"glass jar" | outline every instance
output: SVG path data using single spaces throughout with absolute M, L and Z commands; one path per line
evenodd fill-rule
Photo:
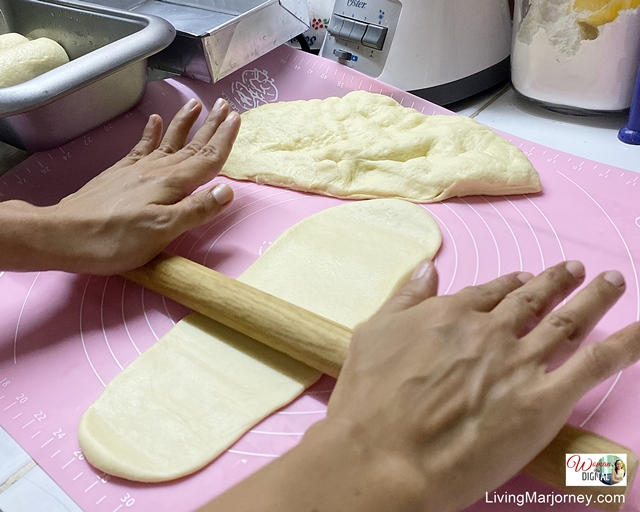
M 513 87 L 519 94 L 552 110 L 575 114 L 592 114 L 626 111 L 630 106 L 640 59 L 640 0 L 515 0 L 511 65 Z

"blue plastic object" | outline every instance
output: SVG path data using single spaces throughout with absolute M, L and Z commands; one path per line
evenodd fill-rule
M 630 109 L 629 119 L 627 125 L 621 129 L 618 134 L 618 138 L 624 143 L 631 144 L 640 145 L 640 68 L 639 68 L 635 86 L 634 95 Z

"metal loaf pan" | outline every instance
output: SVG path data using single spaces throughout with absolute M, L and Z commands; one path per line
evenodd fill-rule
M 32 152 L 51 149 L 62 145 L 133 107 L 141 98 L 147 85 L 147 58 L 170 45 L 175 36 L 175 28 L 164 19 L 76 1 L 72 3 L 58 0 L 0 0 L 0 33 L 17 32 L 29 38 L 48 37 L 58 42 L 67 52 L 70 62 L 21 84 L 0 89 L 0 140 L 19 148 Z
M 150 59 L 150 67 L 175 75 L 181 75 L 207 82 L 215 82 L 226 76 L 305 31 L 309 29 L 309 16 L 307 0 L 91 0 L 97 4 L 124 9 L 137 13 L 158 16 L 172 23 L 177 32 L 176 39 L 169 47 Z

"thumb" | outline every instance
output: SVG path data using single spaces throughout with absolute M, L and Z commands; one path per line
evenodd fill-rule
M 384 314 L 397 312 L 408 309 L 416 305 L 429 298 L 437 295 L 438 279 L 437 271 L 432 261 L 424 261 L 415 270 L 410 280 L 397 290 L 395 294 L 389 298 L 379 311 Z
M 171 207 L 175 216 L 177 228 L 182 232 L 195 228 L 210 221 L 228 205 L 232 200 L 234 196 L 233 191 L 227 184 L 218 184 L 214 187 L 203 190 L 190 195 L 186 197 Z

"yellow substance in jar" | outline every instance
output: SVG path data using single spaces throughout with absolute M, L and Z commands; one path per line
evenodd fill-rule
M 586 16 L 579 20 L 593 27 L 598 27 L 615 20 L 618 16 L 620 11 L 631 9 L 637 9 L 640 5 L 640 0 L 574 0 L 573 9 L 578 12 L 585 12 Z

